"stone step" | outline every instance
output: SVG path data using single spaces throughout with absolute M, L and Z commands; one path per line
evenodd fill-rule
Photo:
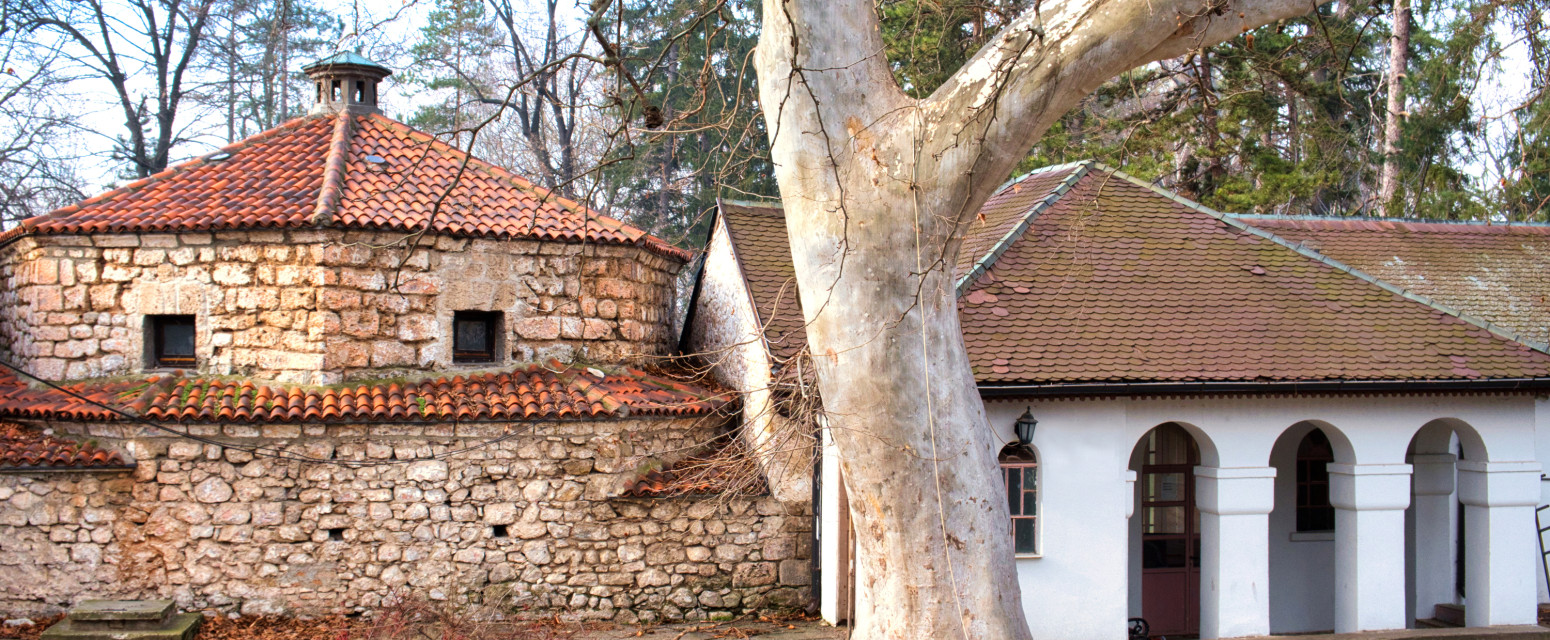
M 160 628 L 170 621 L 175 612 L 175 604 L 172 599 L 131 601 L 125 600 L 90 600 L 81 602 L 68 613 L 68 618 L 74 622 L 77 628 L 88 629 L 140 629 L 151 630 Z
M 1417 628 L 1456 628 L 1460 625 L 1451 624 L 1434 618 L 1430 618 L 1426 619 L 1420 619 L 1416 620 Z
M 1434 608 L 1434 619 L 1448 624 L 1455 627 L 1461 627 L 1465 626 L 1465 610 L 1464 606 L 1455 604 L 1437 604 Z
M 144 629 L 104 628 L 94 625 L 90 622 L 80 623 L 68 617 L 44 631 L 41 636 L 41 640 L 192 640 L 202 621 L 202 615 L 198 613 L 175 614 L 164 624 L 157 628 Z
M 177 614 L 173 600 L 130 601 L 110 600 L 89 600 L 79 604 L 70 611 L 65 619 L 42 632 L 42 640 L 192 640 L 203 618 L 199 613 Z

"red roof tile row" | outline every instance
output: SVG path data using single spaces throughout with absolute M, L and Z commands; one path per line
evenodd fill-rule
M 627 483 L 621 495 L 625 497 L 650 498 L 669 498 L 727 494 L 750 495 L 763 495 L 768 493 L 768 488 L 758 464 L 742 439 L 733 435 L 727 435 L 717 442 L 713 442 L 694 453 L 664 468 L 647 471 L 634 480 Z
M 120 452 L 104 449 L 90 442 L 83 443 L 56 437 L 40 429 L 9 423 L 0 423 L 0 471 L 37 471 L 91 469 L 121 469 L 134 467 Z
M 729 397 L 713 389 L 683 383 L 638 369 L 626 368 L 611 372 L 553 364 L 547 366 L 533 365 L 511 371 L 407 382 L 373 382 L 345 388 L 281 387 L 228 379 L 155 376 L 140 380 L 74 384 L 62 390 L 28 387 L 11 374 L 0 374 L 0 417 L 105 421 L 123 419 L 120 414 L 93 406 L 72 394 L 78 394 L 132 415 L 159 422 L 270 423 L 351 422 L 428 422 L 595 419 L 635 416 L 695 416 L 708 414 L 727 404 Z
M 310 116 L 296 119 L 207 155 L 51 213 L 27 220 L 0 236 L 0 242 L 25 234 L 58 234 L 197 231 L 325 226 L 410 231 L 425 230 L 459 236 L 637 245 L 685 262 L 691 254 L 643 231 L 570 201 L 422 132 L 378 114 L 341 113 L 335 116 Z

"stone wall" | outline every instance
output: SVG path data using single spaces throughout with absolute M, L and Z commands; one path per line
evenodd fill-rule
M 568 612 L 578 617 L 626 622 L 712 618 L 805 605 L 810 596 L 811 522 L 809 505 L 761 498 L 610 499 L 643 459 L 689 450 L 716 431 L 707 423 L 681 419 L 540 423 L 528 434 L 438 460 L 421 459 L 485 442 L 521 425 L 347 425 L 193 426 L 192 431 L 229 441 L 226 448 L 112 425 L 55 425 L 57 431 L 94 435 L 102 446 L 123 446 L 140 464 L 134 472 L 0 475 L 0 610 L 27 615 L 56 611 L 93 597 L 174 597 L 180 606 L 257 613 L 318 614 L 369 610 L 397 590 L 409 590 L 434 599 L 458 599 L 471 595 L 520 613 Z M 237 446 L 264 445 L 311 458 L 362 461 L 420 460 L 360 468 L 255 457 Z
M 500 311 L 503 315 L 502 363 L 556 358 L 616 361 L 636 355 L 665 353 L 672 345 L 673 280 L 682 264 L 638 247 L 426 237 L 406 260 L 400 234 L 323 229 L 313 230 L 21 237 L 0 251 L 0 355 L 47 379 L 78 379 L 138 372 L 145 368 L 144 317 L 149 314 L 195 314 L 201 373 L 253 376 L 283 382 L 321 384 L 452 368 L 449 344 L 454 310 Z

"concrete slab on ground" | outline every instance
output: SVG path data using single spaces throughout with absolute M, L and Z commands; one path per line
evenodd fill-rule
M 1311 634 L 1266 636 L 1258 637 L 1251 640 L 1428 640 L 1432 639 L 1451 640 L 1550 640 L 1550 628 L 1534 625 L 1491 627 L 1414 629 L 1334 634 Z

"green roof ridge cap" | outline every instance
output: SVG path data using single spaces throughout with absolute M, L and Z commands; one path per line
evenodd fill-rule
M 990 269 L 1018 238 L 1023 236 L 1037 215 L 1052 205 L 1073 188 L 1077 182 L 1091 170 L 1095 163 L 1091 159 L 1038 169 L 1008 181 L 997 188 L 992 197 L 1030 177 L 1070 169 L 1070 174 L 1052 189 L 1048 195 L 1032 205 L 1020 221 L 990 248 L 985 255 L 980 258 L 969 271 L 959 278 L 955 288 L 955 296 L 963 296 L 971 284 Z

